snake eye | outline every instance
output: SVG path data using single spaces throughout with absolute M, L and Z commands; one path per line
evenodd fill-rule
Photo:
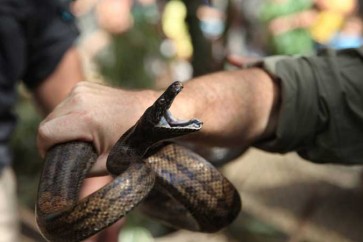
M 177 82 L 172 83 L 164 92 L 154 103 L 148 110 L 150 110 L 146 112 L 149 117 L 148 121 L 154 124 L 155 124 L 159 123 L 170 107 L 171 106 L 174 99 L 177 95 L 182 89 L 183 87 L 182 83 L 177 81 Z
M 158 101 L 159 104 L 164 105 L 166 102 L 165 98 L 163 97 L 161 97 Z

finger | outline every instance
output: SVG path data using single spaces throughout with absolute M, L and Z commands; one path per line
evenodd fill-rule
M 74 113 L 71 114 L 55 118 L 48 121 L 43 121 L 40 125 L 38 131 L 37 140 L 37 144 L 40 155 L 44 158 L 46 152 L 49 148 L 58 143 L 62 143 L 73 140 L 92 141 L 92 135 L 89 129 L 89 125 L 84 119 L 84 117 L 82 121 L 82 115 L 78 115 Z
M 65 99 L 56 106 L 43 120 L 43 122 L 46 122 L 58 117 L 69 115 L 72 112 L 76 112 L 79 110 L 75 109 L 78 107 L 75 105 L 70 105 L 70 97 L 68 97 Z M 72 111 L 69 107 L 72 107 L 73 109 Z

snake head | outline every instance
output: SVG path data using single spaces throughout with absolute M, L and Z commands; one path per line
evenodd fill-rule
M 171 84 L 164 92 L 154 103 L 150 108 L 149 116 L 149 120 L 154 123 L 153 124 L 153 125 L 157 125 L 160 121 L 166 114 L 168 110 L 171 106 L 176 96 L 182 91 L 183 87 L 182 83 L 178 81 L 176 81 Z
M 191 133 L 197 131 L 201 129 L 203 123 L 197 119 L 185 120 L 179 120 L 173 117 L 173 116 L 169 110 L 176 96 L 182 91 L 183 87 L 182 82 L 176 81 L 171 84 L 159 98 L 155 101 L 153 105 L 148 108 L 141 119 L 144 127 L 148 127 L 154 132 L 158 134 L 157 136 L 165 138 L 172 138 L 183 135 Z
M 124 133 L 114 146 L 108 157 L 107 166 L 108 170 L 113 174 L 120 174 L 123 169 L 119 169 L 120 165 L 119 164 L 120 160 L 119 155 L 121 153 L 128 153 L 122 157 L 129 159 L 130 156 L 137 157 L 144 157 L 147 152 L 152 146 L 157 145 L 157 143 L 184 135 L 192 133 L 201 129 L 202 125 L 202 122 L 196 119 L 186 120 L 178 120 L 173 117 L 169 110 L 175 98 L 181 91 L 183 87 L 181 82 L 175 82 L 170 85 L 160 97 L 155 101 L 153 105 L 146 109 L 146 110 L 137 123 Z M 123 163 L 128 164 L 128 160 Z

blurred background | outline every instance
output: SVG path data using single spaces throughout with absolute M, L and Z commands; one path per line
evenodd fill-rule
M 73 5 L 73 12 L 78 21 L 81 33 L 78 42 L 88 80 L 131 89 L 148 88 L 163 88 L 175 80 L 186 81 L 193 77 L 220 70 L 237 68 L 230 64 L 236 58 L 246 63 L 268 55 L 285 54 L 289 55 L 312 54 L 324 48 L 357 48 L 363 43 L 361 5 L 363 1 L 348 0 L 212 0 L 209 6 L 206 1 L 188 0 L 77 0 Z M 363 183 L 361 167 L 320 166 L 304 161 L 294 154 L 274 155 L 251 149 L 245 154 L 224 165 L 218 160 L 227 153 L 221 149 L 215 149 L 211 157 L 225 174 L 237 187 L 244 203 L 243 212 L 232 225 L 219 233 L 208 235 L 173 230 L 165 227 L 135 211 L 129 215 L 125 227 L 120 234 L 120 242 L 175 241 L 247 241 L 251 242 L 304 241 L 363 241 L 363 235 L 360 229 L 363 225 L 363 193 L 361 187 Z M 19 123 L 16 134 L 12 141 L 15 158 L 15 165 L 18 181 L 18 191 L 22 217 L 22 230 L 25 241 L 41 241 L 34 224 L 33 211 L 38 181 L 42 167 L 42 161 L 37 152 L 35 141 L 37 126 L 41 119 L 31 104 L 31 99 L 24 88 L 19 86 L 21 94 L 17 107 Z

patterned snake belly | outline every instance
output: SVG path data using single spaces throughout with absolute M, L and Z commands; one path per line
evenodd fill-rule
M 124 216 L 139 204 L 142 210 L 149 215 L 169 225 L 179 228 L 204 232 L 215 232 L 231 223 L 239 213 L 241 206 L 241 201 L 238 193 L 231 183 L 216 169 L 208 162 L 198 155 L 180 145 L 164 141 L 199 130 L 203 126 L 201 122 L 195 119 L 184 121 L 180 121 L 173 118 L 168 110 L 175 97 L 182 89 L 181 83 L 175 81 L 156 101 L 152 106 L 148 108 L 138 122 L 123 135 L 111 150 L 107 162 L 107 169 L 114 177 L 113 181 L 87 197 L 79 200 L 79 191 L 88 171 L 98 157 L 91 143 L 82 142 L 72 142 L 56 145 L 47 153 L 43 170 L 39 185 L 36 212 L 37 223 L 44 237 L 53 242 L 70 242 L 81 241 L 111 225 Z

